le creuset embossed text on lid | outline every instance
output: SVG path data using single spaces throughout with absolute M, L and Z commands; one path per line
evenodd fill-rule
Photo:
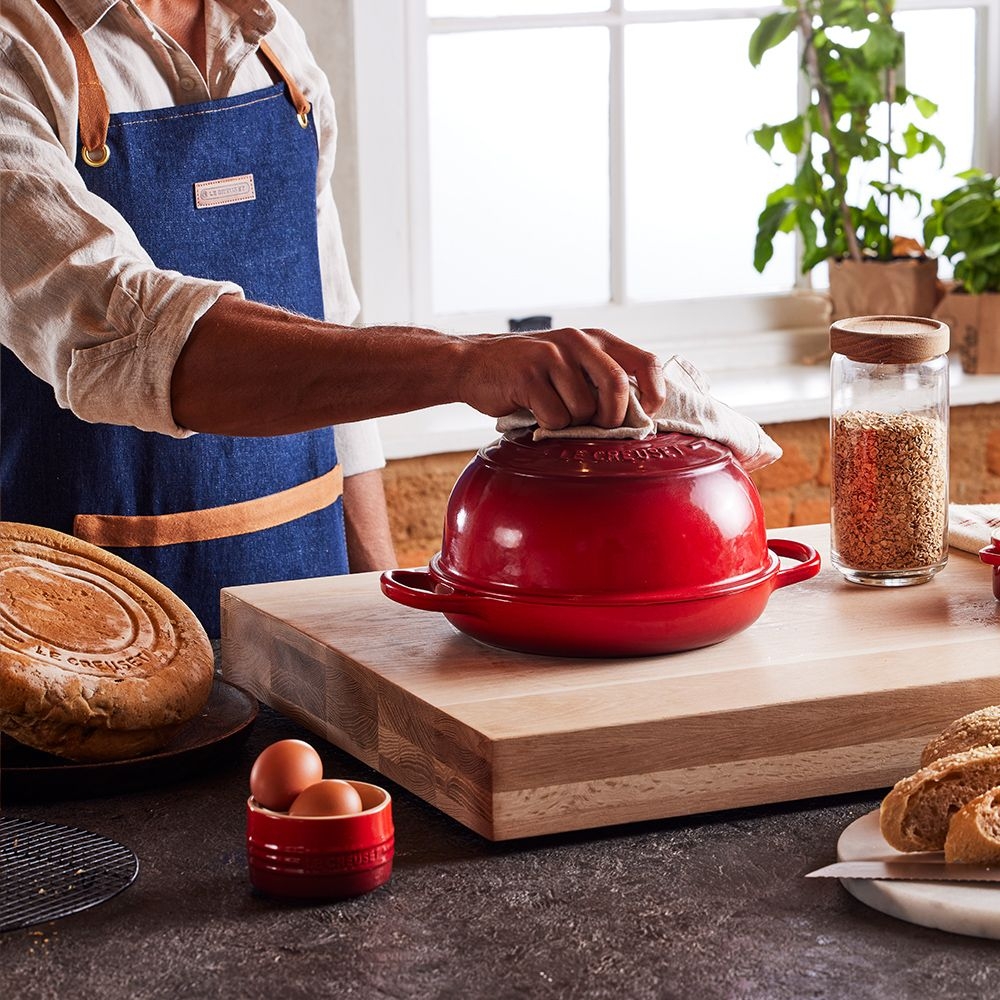
M 727 448 L 714 441 L 671 432 L 640 440 L 531 439 L 530 430 L 511 433 L 481 449 L 456 482 L 446 512 L 441 550 L 424 570 L 390 571 L 382 575 L 382 589 L 389 597 L 411 607 L 442 612 L 460 631 L 497 646 L 561 655 L 637 655 L 690 648 L 722 640 L 757 619 L 772 590 L 816 574 L 819 554 L 800 543 L 767 540 L 759 492 Z M 779 554 L 801 561 L 801 565 L 781 570 Z

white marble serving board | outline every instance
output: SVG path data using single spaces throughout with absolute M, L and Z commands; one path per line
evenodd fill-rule
M 894 880 L 840 879 L 844 888 L 863 903 L 886 914 L 911 923 L 975 937 L 1000 939 L 1000 884 Z M 837 846 L 838 861 L 912 859 L 918 856 L 896 851 L 887 844 L 880 831 L 878 810 L 873 810 L 852 823 L 842 833 Z M 943 860 L 943 853 L 919 854 L 920 859 Z

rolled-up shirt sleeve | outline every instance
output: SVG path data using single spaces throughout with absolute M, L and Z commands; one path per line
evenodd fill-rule
M 55 131 L 62 105 L 76 106 L 75 77 L 69 93 L 61 93 L 57 80 L 43 67 L 30 67 L 26 53 L 0 38 L 0 213 L 3 228 L 0 258 L 0 340 L 36 375 L 50 384 L 59 404 L 85 421 L 128 424 L 177 437 L 189 434 L 172 419 L 169 378 L 193 323 L 223 294 L 243 294 L 238 285 L 186 277 L 156 268 L 125 220 L 111 206 L 88 191 L 74 165 L 75 147 L 67 149 Z M 25 69 L 36 70 L 26 80 Z
M 367 420 L 358 422 L 336 425 L 334 429 L 338 460 L 345 476 L 349 476 L 384 468 L 386 464 L 382 443 L 376 420 Z
M 238 284 L 197 278 L 156 267 L 126 220 L 112 206 L 88 190 L 76 167 L 78 89 L 75 59 L 59 31 L 34 0 L 6 0 L 0 20 L 0 342 L 52 388 L 57 403 L 85 421 L 124 424 L 181 438 L 193 433 L 175 424 L 170 406 L 170 384 L 175 363 L 195 323 L 223 295 L 244 295 Z M 330 187 L 336 148 L 336 116 L 328 82 L 312 58 L 302 31 L 279 3 L 273 7 L 242 1 L 209 7 L 213 33 L 226 43 L 213 79 L 228 81 L 220 95 L 188 94 L 188 100 L 246 92 L 271 84 L 268 69 L 253 55 L 258 37 L 264 33 L 312 101 L 320 143 L 317 183 L 317 223 L 326 320 L 349 325 L 358 313 L 358 300 L 350 278 L 338 213 Z M 113 111 L 176 104 L 181 85 L 162 39 L 149 34 L 149 22 L 133 4 L 115 4 L 90 10 L 98 19 L 85 34 Z M 362 422 L 337 431 L 347 475 L 383 466 L 384 459 L 375 423 Z

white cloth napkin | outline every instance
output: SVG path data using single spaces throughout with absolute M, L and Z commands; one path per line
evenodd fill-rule
M 991 545 L 993 534 L 1000 534 L 1000 504 L 964 505 L 949 504 L 949 542 L 951 546 L 977 554 L 982 548 Z
M 781 458 L 782 450 L 755 421 L 737 412 L 713 397 L 707 379 L 689 361 L 674 355 L 663 365 L 666 382 L 666 399 L 661 409 L 651 416 L 643 410 L 637 390 L 633 386 L 624 422 L 620 427 L 572 426 L 557 431 L 537 427 L 535 418 L 527 409 L 499 418 L 496 427 L 499 433 L 535 426 L 533 438 L 643 439 L 657 433 L 678 432 L 714 440 L 730 448 L 738 462 L 749 472 L 763 467 Z

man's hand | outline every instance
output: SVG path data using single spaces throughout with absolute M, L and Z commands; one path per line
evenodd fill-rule
M 644 410 L 654 414 L 664 402 L 665 385 L 658 357 L 620 339 L 605 330 L 564 328 L 531 333 L 485 334 L 463 338 L 466 358 L 460 383 L 460 398 L 489 416 L 501 417 L 525 407 L 532 412 L 541 427 L 554 430 L 581 423 L 613 428 L 622 425 L 628 403 L 630 377 L 635 379 Z

